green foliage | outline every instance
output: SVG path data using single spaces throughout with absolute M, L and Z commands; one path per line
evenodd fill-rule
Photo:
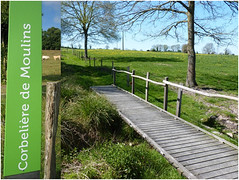
M 63 166 L 63 178 L 88 178 L 92 179 L 95 178 L 99 179 L 104 178 L 110 179 L 135 178 L 141 179 L 146 178 L 153 178 L 162 179 L 166 178 L 179 179 L 184 178 L 178 174 L 178 173 L 158 152 L 150 148 L 148 144 L 144 143 L 135 146 L 130 144 L 106 142 L 106 143 L 97 145 L 94 149 L 88 150 L 82 150 L 77 156 L 77 153 L 73 153 L 70 155 L 63 158 L 64 163 L 68 169 L 68 172 L 65 172 Z M 78 168 L 72 169 L 69 164 L 78 164 Z
M 52 27 L 47 30 L 48 31 L 43 31 L 42 34 L 42 49 L 45 50 L 60 50 L 61 44 L 61 30 L 58 28 Z
M 71 150 L 77 145 L 79 149 L 93 145 L 96 141 L 101 141 L 110 137 L 111 137 L 121 129 L 122 121 L 116 110 L 112 106 L 105 98 L 94 93 L 82 89 L 81 87 L 71 84 L 67 81 L 63 81 L 61 88 L 61 95 L 64 100 L 62 104 L 62 110 L 61 114 L 62 120 L 62 143 L 63 147 L 66 151 Z

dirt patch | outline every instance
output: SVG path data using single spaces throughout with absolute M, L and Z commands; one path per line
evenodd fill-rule
M 200 102 L 207 106 L 209 110 L 205 113 L 210 117 L 208 119 L 210 120 L 211 118 L 216 120 L 215 121 L 221 126 L 222 126 L 225 132 L 229 131 L 233 133 L 233 134 L 237 134 L 238 132 L 238 105 L 237 101 L 230 100 L 226 101 L 222 101 L 220 102 L 214 101 L 217 103 L 213 103 L 209 102 L 207 98 L 204 97 L 206 96 L 201 95 L 197 95 L 194 93 L 187 91 L 183 91 L 183 93 L 188 95 L 198 102 Z M 216 89 L 205 88 L 207 89 L 197 88 L 199 87 L 195 88 L 192 89 L 194 89 L 202 92 L 214 94 L 223 94 L 227 95 L 227 93 L 220 91 L 221 92 L 214 90 Z

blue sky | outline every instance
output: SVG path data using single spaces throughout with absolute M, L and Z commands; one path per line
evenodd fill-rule
M 43 30 L 46 30 L 52 27 L 61 28 L 61 23 L 60 25 L 61 19 L 61 2 L 59 1 L 42 1 L 42 14 L 43 12 L 42 21 L 42 26 Z
M 125 32 L 125 43 L 124 45 L 125 49 L 134 50 L 143 50 L 145 51 L 152 48 L 153 45 L 158 44 L 166 44 L 169 46 L 173 45 L 178 44 L 182 45 L 187 43 L 187 29 L 182 30 L 183 34 L 179 42 L 176 38 L 167 37 L 169 38 L 162 37 L 158 37 L 153 39 L 151 37 L 150 39 L 145 36 L 146 31 L 142 31 L 137 34 L 133 32 L 138 32 L 138 28 L 136 27 L 129 31 Z M 42 1 L 42 13 L 43 11 L 42 24 L 43 30 L 46 30 L 51 27 L 56 27 L 60 28 L 60 19 L 61 15 L 60 6 L 60 2 L 54 1 Z M 234 54 L 238 54 L 238 36 L 235 36 L 234 45 L 227 46 L 223 45 L 223 46 L 215 44 L 210 38 L 206 38 L 200 39 L 196 38 L 195 51 L 201 53 L 204 46 L 208 43 L 213 43 L 216 53 L 224 52 L 224 48 L 229 48 Z M 94 48 L 105 48 L 107 44 L 110 49 L 117 48 L 121 48 L 121 40 L 113 43 L 101 43 L 103 44 L 95 43 L 88 43 Z M 238 24 L 238 15 L 236 19 L 235 17 L 228 25 L 227 23 L 226 29 L 230 29 L 233 25 L 234 26 Z M 229 21 L 226 16 L 216 21 L 208 22 L 206 23 L 218 24 Z M 149 26 L 146 21 L 142 29 L 149 29 L 153 31 L 158 28 L 157 25 L 154 28 L 153 26 L 149 28 Z M 62 46 L 70 46 L 71 42 L 67 40 L 62 37 Z M 196 12 L 198 16 L 206 13 L 201 9 L 196 8 Z M 79 43 L 83 48 L 84 46 L 83 39 L 76 43 L 75 43 L 74 47 L 78 47 Z M 119 32 L 121 37 L 122 32 Z M 159 25 L 160 27 L 160 22 Z

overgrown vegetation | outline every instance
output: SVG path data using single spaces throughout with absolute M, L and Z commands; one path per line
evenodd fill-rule
M 143 178 L 183 178 L 177 171 L 177 170 L 170 165 L 165 158 L 153 149 L 130 127 L 121 119 L 113 105 L 104 98 L 89 90 L 89 87 L 94 84 L 92 80 L 94 73 L 99 74 L 96 76 L 108 76 L 109 72 L 102 71 L 98 70 L 89 72 L 86 67 L 81 66 L 67 65 L 63 63 L 62 68 L 63 79 L 61 88 L 62 100 L 61 115 L 62 125 L 61 130 L 62 154 L 63 158 L 62 167 L 62 178 L 68 178 L 72 179 L 83 178 Z M 64 54 L 63 59 L 68 58 Z M 85 77 L 89 81 L 84 81 Z
M 79 179 L 83 179 L 87 178 L 92 179 L 99 179 L 103 178 L 112 179 L 110 178 L 119 179 L 124 179 L 122 178 L 131 179 L 136 178 L 141 179 L 146 178 L 151 179 L 155 178 L 160 179 L 166 179 L 171 178 L 176 179 L 184 177 L 178 175 L 177 171 L 157 152 L 150 148 L 148 144 L 144 142 L 140 144 L 127 143 L 120 143 L 104 142 L 106 143 L 96 145 L 93 149 L 85 149 L 79 153 L 73 151 L 69 156 L 64 156 L 63 161 L 68 163 L 63 164 L 67 168 L 61 173 L 63 174 L 62 178 Z

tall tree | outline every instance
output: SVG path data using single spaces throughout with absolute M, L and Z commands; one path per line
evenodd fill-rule
M 157 25 L 159 21 L 161 21 L 160 25 L 156 33 L 150 32 L 150 36 L 155 38 L 156 37 L 164 35 L 165 36 L 171 36 L 180 40 L 181 36 L 186 31 L 182 31 L 180 35 L 180 31 L 187 26 L 188 44 L 187 42 L 188 64 L 186 83 L 187 86 L 192 87 L 197 86 L 196 79 L 196 58 L 194 46 L 195 44 L 195 35 L 201 38 L 206 36 L 213 38 L 216 42 L 220 43 L 224 40 L 228 40 L 228 34 L 230 33 L 224 31 L 223 26 L 218 26 L 214 23 L 208 23 L 214 21 L 218 18 L 223 18 L 221 17 L 228 16 L 229 10 L 225 11 L 225 8 L 229 7 L 231 17 L 237 16 L 238 8 L 238 2 L 236 1 L 217 2 L 207 1 L 172 1 L 144 2 L 138 1 L 134 2 L 118 2 L 121 25 L 128 26 L 129 29 L 134 25 L 139 25 L 142 29 L 142 25 L 147 19 L 147 23 L 151 23 L 152 27 Z M 195 7 L 201 8 L 208 13 L 201 15 L 198 17 L 195 16 Z M 233 18 L 229 19 L 233 21 Z M 152 28 L 149 29 L 152 31 Z
M 47 30 L 48 31 L 43 31 L 42 34 L 42 49 L 47 50 L 60 50 L 61 44 L 61 32 L 59 28 L 52 27 Z
M 67 36 L 72 40 L 76 41 L 83 37 L 84 39 L 85 58 L 88 58 L 87 46 L 89 40 L 96 42 L 100 42 L 105 40 L 110 41 L 114 40 L 118 40 L 118 36 L 117 32 L 116 25 L 114 18 L 114 3 L 109 2 L 95 1 L 69 1 L 67 2 L 62 2 L 62 33 Z

